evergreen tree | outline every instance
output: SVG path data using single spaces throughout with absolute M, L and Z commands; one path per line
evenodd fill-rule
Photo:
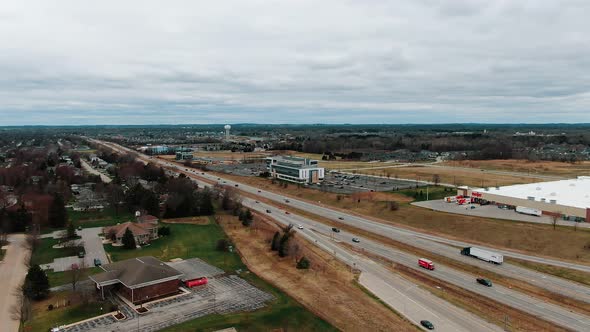
M 288 233 L 284 233 L 280 240 L 278 253 L 280 257 L 284 257 L 288 256 L 289 252 L 288 245 L 289 239 L 289 235 Z
M 59 193 L 54 194 L 52 203 L 49 208 L 48 215 L 48 219 L 51 226 L 55 228 L 61 228 L 67 225 L 68 218 L 63 197 Z
M 124 234 L 122 239 L 123 247 L 126 249 L 135 249 L 136 247 L 136 243 L 133 234 L 129 228 L 127 228 Z
M 272 251 L 276 251 L 279 250 L 280 242 L 280 233 L 277 231 L 274 235 L 271 244 L 271 249 Z
M 27 274 L 25 278 L 23 289 L 24 294 L 27 298 L 35 300 L 41 300 L 45 298 L 49 295 L 49 281 L 47 276 L 45 272 L 41 269 L 39 265 L 32 265 L 29 269 Z
M 299 269 L 309 269 L 310 265 L 310 264 L 309 260 L 305 257 L 302 257 L 297 263 L 296 268 Z

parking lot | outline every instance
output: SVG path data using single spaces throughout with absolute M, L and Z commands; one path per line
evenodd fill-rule
M 206 167 L 211 170 L 228 174 L 232 174 L 242 176 L 258 176 L 262 172 L 266 172 L 266 164 L 263 160 L 262 162 L 250 163 L 245 163 L 223 164 L 210 164 Z
M 349 194 L 357 192 L 376 191 L 389 191 L 398 190 L 415 187 L 415 182 L 402 180 L 379 177 L 357 174 L 347 174 L 326 172 L 323 183 L 322 184 L 313 186 L 325 191 L 343 194 Z
M 512 210 L 499 209 L 496 205 L 486 205 L 482 206 L 478 204 L 459 205 L 455 203 L 448 203 L 443 200 L 433 200 L 429 201 L 417 202 L 412 203 L 413 205 L 430 209 L 437 211 L 452 213 L 489 218 L 528 222 L 537 223 L 552 224 L 552 218 L 548 216 L 544 215 L 540 217 L 522 214 Z M 590 223 L 578 223 L 571 221 L 559 220 L 558 225 L 583 227 L 590 228 Z
M 102 239 L 98 236 L 102 231 L 102 227 L 95 227 L 93 228 L 87 228 L 80 230 L 76 230 L 77 234 L 81 236 L 80 242 L 84 244 L 85 258 L 80 258 L 76 256 L 72 256 L 57 258 L 51 263 L 42 265 L 42 268 L 47 269 L 53 269 L 54 272 L 60 272 L 70 270 L 73 264 L 77 264 L 79 266 L 83 266 L 90 267 L 94 266 L 94 258 L 100 259 L 101 263 L 105 264 L 109 262 L 106 253 L 102 244 Z M 51 234 L 54 236 L 60 236 L 60 233 Z
M 208 264 L 198 258 L 168 263 L 188 276 L 210 276 L 207 284 L 189 289 L 188 294 L 174 297 L 164 300 L 144 304 L 143 307 L 148 309 L 147 313 L 140 314 L 116 297 L 112 298 L 113 302 L 117 303 L 126 318 L 118 321 L 111 315 L 99 317 L 66 327 L 62 331 L 69 332 L 106 331 L 155 331 L 190 320 L 212 314 L 225 314 L 237 312 L 246 312 L 258 310 L 274 299 L 272 295 L 262 291 L 253 286 L 243 279 L 236 275 L 224 275 L 222 270 Z

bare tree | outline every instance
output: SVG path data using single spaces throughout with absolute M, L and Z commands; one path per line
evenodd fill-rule
M 555 230 L 561 215 L 561 213 L 559 212 L 557 212 L 551 215 L 551 224 L 553 225 L 553 229 Z
M 16 298 L 16 302 L 12 306 L 10 309 L 11 318 L 14 320 L 20 321 L 21 325 L 30 319 L 32 314 L 32 308 L 30 300 L 24 295 L 23 289 L 23 285 L 19 285 L 14 291 L 13 295 L 14 294 Z
M 76 286 L 79 281 L 84 279 L 86 271 L 86 264 L 85 259 L 82 259 L 80 264 L 76 266 L 72 266 L 70 273 L 72 289 L 74 291 L 76 291 Z
M 438 186 L 440 182 L 440 175 L 438 174 L 434 174 L 433 177 L 433 182 L 435 186 Z

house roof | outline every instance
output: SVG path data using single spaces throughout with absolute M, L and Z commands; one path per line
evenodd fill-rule
M 139 257 L 100 266 L 104 272 L 88 277 L 101 286 L 119 282 L 130 288 L 136 288 L 145 286 L 156 283 L 161 280 L 168 279 L 180 278 L 183 274 L 159 260 L 151 256 Z
M 158 227 L 151 223 L 140 223 L 126 222 L 121 224 L 112 226 L 105 227 L 103 231 L 106 234 L 108 234 L 114 230 L 117 238 L 122 237 L 128 228 L 134 236 L 139 236 L 149 234 L 151 229 Z

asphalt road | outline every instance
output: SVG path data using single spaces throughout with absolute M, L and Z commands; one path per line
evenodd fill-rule
M 27 259 L 30 253 L 29 250 L 25 250 L 22 246 L 25 240 L 25 234 L 13 234 L 9 236 L 9 244 L 3 260 L 0 264 L 0 283 L 3 287 L 0 287 L 0 320 L 2 327 L 1 331 L 13 332 L 19 331 L 20 320 L 12 318 L 11 308 L 17 303 L 17 298 L 14 294 L 16 289 L 23 283 L 28 269 L 25 265 L 25 259 Z
M 239 183 L 239 189 L 279 202 L 284 203 L 287 198 L 290 205 L 331 219 L 337 222 L 344 223 L 399 240 L 413 241 L 413 245 L 420 244 L 417 246 L 439 253 L 441 242 L 447 245 L 443 251 L 450 255 L 454 255 L 448 250 L 448 245 L 460 246 L 471 246 L 467 243 L 425 234 L 397 227 L 386 225 L 357 216 L 351 215 L 319 205 L 307 202 L 265 191 Z M 439 267 L 435 272 L 439 278 L 464 287 L 471 282 L 470 288 L 477 293 L 496 299 L 501 302 L 517 308 L 526 308 L 529 312 L 562 325 L 581 330 L 590 330 L 590 321 L 588 317 L 573 313 L 556 306 L 548 304 L 514 291 L 496 286 L 489 289 L 474 285 L 473 277 L 447 268 Z M 511 252 L 501 251 L 504 255 L 538 262 L 590 271 L 590 267 L 582 265 L 569 263 Z M 366 247 L 386 255 L 392 254 L 395 261 L 400 261 L 403 265 L 415 266 L 417 258 L 399 257 L 399 252 L 395 253 L 392 248 L 382 246 L 364 239 L 362 243 L 371 245 Z M 560 287 L 565 291 L 572 285 L 562 284 L 560 279 L 551 277 L 528 270 L 521 269 L 527 271 L 527 275 L 544 287 Z M 165 164 L 184 172 L 184 167 L 171 163 Z M 314 225 L 309 227 L 329 227 L 313 221 L 307 221 Z M 585 286 L 579 293 L 587 299 L 588 291 Z M 205 175 L 198 174 L 210 180 L 217 180 L 217 176 Z M 498 269 L 497 271 L 511 270 L 512 266 L 505 264 L 503 270 Z M 472 259 L 469 263 L 482 264 L 476 260 Z M 229 186 L 237 183 L 225 180 Z M 571 290 L 570 294 L 578 293 L 578 290 Z M 304 218 L 298 217 L 299 222 L 303 222 Z M 455 256 L 458 250 L 453 248 Z M 291 214 L 291 218 L 297 217 Z

